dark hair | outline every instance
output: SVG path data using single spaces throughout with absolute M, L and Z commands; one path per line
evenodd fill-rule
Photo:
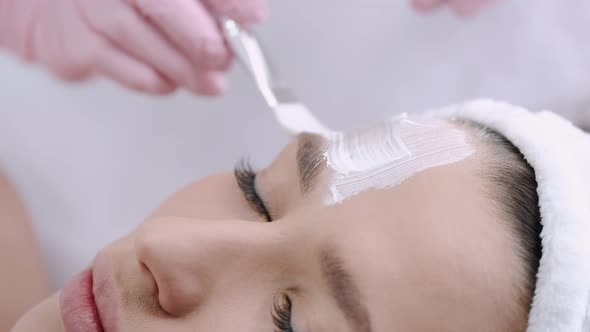
M 506 223 L 515 240 L 515 248 L 523 267 L 522 281 L 516 285 L 519 304 L 524 313 L 528 315 L 531 305 L 534 293 L 542 250 L 540 234 L 542 229 L 536 178 L 534 170 L 520 151 L 508 140 L 498 132 L 474 123 L 468 123 L 468 127 L 475 128 L 476 135 L 486 147 L 480 176 L 484 179 L 484 186 L 486 194 L 496 206 L 501 220 Z

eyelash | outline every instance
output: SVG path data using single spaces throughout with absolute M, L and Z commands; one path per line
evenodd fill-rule
M 250 206 L 258 213 L 265 218 L 267 222 L 271 222 L 273 220 L 261 197 L 259 195 L 256 189 L 255 182 L 257 174 L 253 169 L 249 161 L 245 159 L 241 159 L 234 169 L 234 176 L 239 187 L 242 192 L 244 197 Z
M 281 294 L 276 296 L 274 301 L 272 313 L 273 321 L 276 328 L 276 332 L 294 332 L 291 323 L 292 304 L 291 300 L 289 296 L 285 294 Z

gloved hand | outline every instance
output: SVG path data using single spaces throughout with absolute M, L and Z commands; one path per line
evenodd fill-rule
M 453 11 L 459 16 L 467 16 L 474 15 L 487 5 L 498 0 L 411 0 L 414 7 L 419 10 L 426 12 L 431 11 L 441 6 L 446 5 L 450 6 Z
M 245 25 L 250 25 L 260 22 L 266 14 L 266 0 L 0 0 L 0 47 L 12 49 L 26 59 L 43 64 L 59 76 L 67 80 L 80 80 L 97 75 L 103 75 L 133 89 L 156 94 L 169 93 L 182 86 L 195 93 L 206 95 L 216 95 L 224 89 L 223 71 L 229 67 L 232 57 L 215 20 L 216 15 L 225 15 Z

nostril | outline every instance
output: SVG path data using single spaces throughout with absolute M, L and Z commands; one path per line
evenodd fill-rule
M 184 316 L 194 311 L 203 298 L 202 273 L 195 268 L 192 257 L 195 251 L 191 246 L 187 247 L 187 243 L 191 243 L 184 238 L 186 232 L 178 232 L 179 229 L 187 229 L 179 224 L 181 220 L 167 219 L 163 222 L 149 221 L 140 226 L 137 230 L 135 236 L 135 242 L 136 258 L 141 266 L 154 282 L 154 297 L 163 312 L 176 317 Z
M 202 303 L 203 297 L 203 293 L 200 287 L 196 285 L 198 283 L 191 277 L 180 280 L 170 280 L 162 281 L 159 285 L 158 299 L 161 306 L 167 313 L 177 317 L 183 317 L 195 311 Z
M 139 307 L 143 309 L 146 313 L 152 316 L 163 317 L 169 316 L 169 314 L 161 305 L 159 301 L 159 288 L 155 278 L 148 266 L 140 262 L 139 265 L 142 277 L 141 286 L 134 294 L 128 294 L 125 298 L 129 299 L 132 298 L 138 303 Z
M 155 316 L 164 316 L 181 317 L 190 314 L 199 304 L 203 296 L 197 287 L 195 281 L 191 282 L 191 277 L 183 278 L 176 274 L 171 275 L 167 274 L 155 273 L 151 270 L 149 266 L 140 262 L 142 272 L 150 281 L 145 281 L 146 285 L 142 294 L 134 296 L 148 314 Z

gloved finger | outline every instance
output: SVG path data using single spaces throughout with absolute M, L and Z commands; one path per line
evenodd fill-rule
M 198 87 L 196 92 L 199 94 L 209 96 L 215 96 L 219 94 L 225 90 L 225 86 L 226 84 L 224 75 L 220 72 L 210 71 L 205 72 L 197 74 Z
M 267 2 L 266 0 L 247 0 L 249 1 L 241 0 L 202 0 L 209 10 L 215 14 L 226 16 L 243 25 L 247 26 L 259 23 L 266 17 L 268 11 Z
M 51 72 L 61 79 L 68 81 L 81 81 L 87 79 L 92 76 L 92 69 L 90 63 L 90 56 L 87 50 L 87 46 L 95 43 L 93 36 L 88 33 L 84 47 L 78 49 L 62 45 L 66 43 L 59 41 L 56 43 L 44 43 L 45 51 L 38 56 L 37 61 L 46 65 Z M 36 38 L 45 38 L 43 33 L 39 33 Z
M 448 0 L 411 0 L 411 2 L 414 8 L 420 11 L 431 11 L 439 7 L 444 4 Z
M 450 5 L 457 16 L 471 16 L 477 13 L 483 8 L 495 0 L 452 0 Z
M 231 53 L 224 43 L 224 39 L 219 30 L 216 21 L 198 0 L 170 0 L 166 1 L 156 0 L 127 0 L 143 15 L 149 18 L 172 42 L 188 56 L 192 63 L 205 70 L 226 70 L 231 62 Z
M 126 87 L 134 90 L 154 94 L 168 94 L 174 91 L 176 86 L 159 75 L 155 70 L 113 47 L 104 47 L 101 52 L 97 55 L 95 62 L 95 69 L 96 73 L 116 81 Z
M 42 16 L 43 21 L 37 22 L 29 33 L 31 39 L 28 41 L 31 59 L 47 66 L 50 71 L 57 76 L 65 80 L 72 81 L 77 81 L 85 79 L 91 76 L 92 71 L 89 64 L 89 60 L 91 57 L 91 51 L 99 42 L 95 35 L 91 32 L 80 18 L 76 10 L 70 6 L 62 6 L 53 9 L 57 10 L 54 15 Z M 67 27 L 61 22 L 68 22 Z M 53 28 L 47 29 L 48 26 Z M 41 52 L 36 50 L 44 50 Z
M 100 12 L 100 4 L 110 0 L 106 0 L 98 2 L 94 0 L 84 0 L 88 2 L 97 3 L 98 5 L 88 5 L 86 15 L 91 26 L 105 37 L 108 41 L 139 61 L 151 67 L 165 78 L 178 85 L 187 87 L 190 91 L 197 91 L 199 87 L 195 75 L 197 68 L 191 64 L 187 58 L 180 52 L 152 26 L 127 4 L 116 2 L 121 7 L 105 6 L 118 15 L 105 15 Z

